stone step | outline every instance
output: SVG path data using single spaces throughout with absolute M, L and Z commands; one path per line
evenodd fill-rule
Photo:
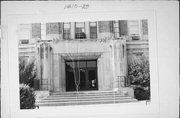
M 80 91 L 82 92 L 64 92 L 66 93 L 54 92 L 52 93 L 46 98 L 39 100 L 36 101 L 36 105 L 41 106 L 58 106 L 75 105 L 81 105 L 98 104 L 106 104 L 113 103 L 130 102 L 136 102 L 137 100 L 132 98 L 128 96 L 121 95 L 119 92 L 107 91 L 90 91 L 86 92 Z
M 87 95 L 100 94 L 118 94 L 118 92 L 114 91 L 116 92 L 110 91 L 87 91 L 89 92 L 85 91 L 81 91 L 77 92 L 51 92 L 50 95 L 78 95 L 76 94 L 83 95 Z
M 120 97 L 122 98 L 116 97 L 100 97 L 98 98 L 76 98 L 62 99 L 45 99 L 37 101 L 38 102 L 57 102 L 72 101 L 92 101 L 107 100 L 125 100 L 123 99 L 129 100 L 133 98 L 127 97 Z
M 52 97 L 57 98 L 55 97 L 60 98 L 65 98 L 68 97 L 66 98 L 71 97 L 105 97 L 112 96 L 123 97 L 123 95 L 119 94 L 95 94 L 89 95 L 91 94 L 85 95 L 78 94 L 76 95 L 51 95 L 48 97 Z
M 126 103 L 133 102 L 137 102 L 137 100 L 133 99 L 126 99 L 122 100 L 114 100 L 116 101 L 112 100 L 108 100 L 94 101 L 83 101 L 69 102 L 48 102 L 40 103 L 36 103 L 36 105 L 41 106 L 61 106 L 76 105 L 84 105 L 99 104 L 106 104 L 121 103 Z
M 60 97 L 56 96 L 58 97 L 49 96 L 49 97 L 43 99 L 43 100 L 52 99 L 78 99 L 76 98 L 81 99 L 89 99 L 96 98 L 94 99 L 105 98 L 118 98 L 116 99 L 120 98 L 124 99 L 129 98 L 131 97 L 125 96 L 85 96 L 81 97 L 83 96 L 73 97 Z

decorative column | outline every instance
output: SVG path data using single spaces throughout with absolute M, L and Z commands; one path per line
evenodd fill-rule
M 115 60 L 115 44 L 113 39 L 111 39 L 110 47 L 111 49 L 111 59 L 112 73 L 112 78 L 113 86 L 113 90 L 114 90 L 118 89 L 118 85 L 116 76 L 116 72 L 115 72 L 117 68 L 116 69 Z
M 126 51 L 126 43 L 125 45 L 126 41 L 124 40 L 112 40 L 111 44 L 112 48 L 111 50 L 112 54 L 112 65 L 113 81 L 113 89 L 119 89 L 123 87 L 125 87 L 125 79 L 127 66 Z
M 38 66 L 40 74 L 39 76 L 40 78 L 40 90 L 50 90 L 51 88 L 52 71 L 51 63 L 52 57 L 52 49 L 48 43 L 43 42 L 43 44 L 42 42 L 39 46 L 39 68 Z

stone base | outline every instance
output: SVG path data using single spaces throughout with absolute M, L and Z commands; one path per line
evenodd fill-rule
M 130 97 L 134 98 L 134 92 L 133 88 L 129 87 L 123 87 L 125 88 L 120 88 L 119 90 L 122 95 L 126 96 L 130 96 Z
M 35 93 L 36 97 L 35 95 L 36 100 L 39 100 L 47 98 L 50 94 L 50 92 L 48 91 L 35 91 Z

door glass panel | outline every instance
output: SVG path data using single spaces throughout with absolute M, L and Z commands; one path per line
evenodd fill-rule
M 80 71 L 80 82 L 79 89 L 82 90 L 86 90 L 86 76 L 85 72 L 87 72 L 83 69 L 78 70 Z
M 97 83 L 96 85 L 97 81 L 96 74 L 96 70 L 89 70 L 88 72 L 89 82 L 89 86 L 90 88 L 94 88 L 95 90 Z
M 74 80 L 74 71 L 68 70 L 66 73 L 67 80 L 66 81 L 66 90 L 69 91 L 75 91 L 76 89 L 75 83 Z
M 96 67 L 96 61 L 87 61 L 87 67 Z
M 88 90 L 96 90 L 98 89 L 97 84 L 98 86 L 97 81 L 97 68 L 96 61 L 91 60 L 89 61 L 77 61 L 77 60 L 72 62 L 70 61 L 66 61 L 66 90 L 69 91 L 76 91 L 78 85 L 78 89 L 79 91 Z

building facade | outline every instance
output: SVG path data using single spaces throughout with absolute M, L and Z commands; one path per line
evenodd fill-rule
M 148 20 L 114 20 L 110 21 L 68 22 L 42 23 L 20 24 L 18 28 L 19 44 L 19 56 L 22 58 L 31 59 L 35 60 L 36 64 L 37 72 L 37 77 L 38 83 L 36 83 L 39 90 L 47 90 L 51 92 L 87 91 L 107 91 L 120 90 L 126 87 L 127 82 L 126 77 L 128 73 L 128 61 L 139 55 L 144 55 L 148 57 Z

